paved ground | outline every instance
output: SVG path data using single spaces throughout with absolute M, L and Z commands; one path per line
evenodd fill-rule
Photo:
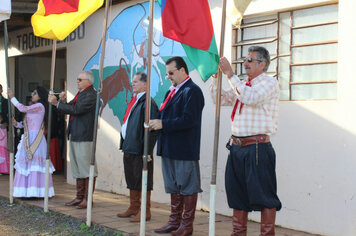
M 140 223 L 132 223 L 127 219 L 120 218 L 116 217 L 116 213 L 126 210 L 130 199 L 126 196 L 120 195 L 98 190 L 95 190 L 94 197 L 94 206 L 92 210 L 92 222 L 125 233 L 124 235 L 139 234 Z M 56 196 L 49 200 L 49 209 L 84 220 L 86 219 L 86 211 L 64 206 L 64 203 L 71 200 L 75 194 L 75 187 L 66 183 L 66 181 L 62 175 L 54 175 L 54 184 Z M 163 225 L 167 222 L 170 211 L 169 205 L 152 202 L 152 219 L 146 225 L 146 235 L 163 235 L 161 234 L 155 234 L 153 230 Z M 209 213 L 197 211 L 194 226 L 194 236 L 202 236 L 208 235 L 209 229 L 209 223 L 208 219 Z M 232 227 L 231 222 L 231 217 L 216 215 L 216 235 L 221 236 L 227 236 L 231 234 Z M 312 234 L 281 228 L 276 228 L 276 236 L 312 236 Z M 0 196 L 9 197 L 8 175 L 0 175 Z M 255 236 L 259 235 L 259 223 L 248 222 L 248 236 Z M 27 200 L 22 203 L 36 206 L 43 207 L 43 200 Z

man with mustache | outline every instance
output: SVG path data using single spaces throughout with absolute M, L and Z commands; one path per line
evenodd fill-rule
M 188 68 L 182 57 L 172 57 L 166 61 L 166 66 L 167 76 L 172 85 L 166 93 L 165 99 L 160 108 L 157 119 L 150 120 L 149 125 L 151 129 L 159 131 L 157 146 L 157 155 L 162 156 L 162 172 L 164 180 L 165 191 L 171 195 L 171 213 L 168 223 L 159 229 L 155 229 L 155 233 L 169 233 L 173 231 L 172 236 L 184 236 L 192 234 L 198 194 L 201 190 L 200 169 L 199 165 L 200 153 L 201 129 L 202 112 L 204 105 L 204 97 L 200 88 L 190 79 Z
M 233 111 L 231 115 L 232 123 L 232 135 L 227 146 L 230 151 L 226 165 L 225 180 L 225 186 L 229 207 L 233 208 L 233 231 L 232 236 L 241 236 L 247 234 L 247 226 L 248 212 L 255 211 L 261 211 L 261 235 L 275 235 L 274 226 L 275 222 L 276 210 L 281 210 L 281 203 L 277 195 L 277 186 L 275 168 L 275 152 L 270 141 L 269 135 L 276 133 L 277 129 L 278 119 L 279 87 L 278 80 L 265 74 L 270 63 L 270 59 L 269 52 L 263 47 L 253 46 L 248 49 L 248 54 L 245 59 L 243 64 L 248 78 L 242 81 L 233 73 L 231 65 L 225 57 L 220 58 L 220 68 L 227 77 L 232 90 L 222 92 L 222 99 L 227 99 L 234 103 Z M 211 88 L 213 95 L 216 87 L 214 84 Z

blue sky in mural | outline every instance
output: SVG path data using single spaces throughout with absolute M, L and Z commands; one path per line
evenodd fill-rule
M 139 71 L 143 71 L 147 72 L 146 60 L 142 59 L 147 57 L 149 1 L 145 3 L 134 5 L 125 9 L 117 15 L 109 27 L 107 33 L 106 50 L 105 54 L 103 78 L 113 80 L 109 84 L 110 89 L 103 86 L 103 98 L 106 92 L 108 94 L 105 99 L 104 106 L 107 103 L 117 117 L 122 121 L 127 104 L 132 95 L 128 87 L 128 83 L 130 84 L 135 72 Z M 171 84 L 165 77 L 166 74 L 164 62 L 170 57 L 175 56 L 181 56 L 186 59 L 189 69 L 193 69 L 187 58 L 185 53 L 180 43 L 175 42 L 162 36 L 161 23 L 160 19 L 161 9 L 156 2 L 154 14 L 153 53 L 152 61 L 151 90 L 151 95 L 159 106 L 162 101 L 167 90 Z M 101 41 L 97 51 L 84 66 L 84 70 L 93 70 L 95 77 L 95 86 L 98 82 L 98 75 L 99 61 L 101 50 Z M 122 84 L 118 85 L 118 80 L 123 80 Z M 115 82 L 117 86 L 112 86 Z

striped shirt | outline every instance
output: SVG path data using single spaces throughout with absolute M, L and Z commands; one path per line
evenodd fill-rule
M 239 137 L 263 134 L 268 134 L 268 135 L 276 133 L 278 124 L 279 87 L 278 80 L 263 73 L 251 80 L 251 87 L 246 85 L 247 79 L 242 81 L 234 74 L 229 81 L 231 89 L 222 91 L 222 100 L 221 104 L 226 105 L 234 105 L 237 98 L 241 101 L 238 104 L 232 125 L 232 134 Z M 211 91 L 214 98 L 216 95 L 216 85 L 213 83 L 211 87 Z M 239 113 L 241 102 L 244 103 L 241 113 Z

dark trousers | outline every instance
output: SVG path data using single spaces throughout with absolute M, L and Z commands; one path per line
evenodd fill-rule
M 226 166 L 225 177 L 225 186 L 229 207 L 234 209 L 248 211 L 260 211 L 264 208 L 275 208 L 280 211 L 281 207 L 281 203 L 277 195 L 277 186 L 275 168 L 275 152 L 271 143 L 265 143 L 261 144 L 254 144 L 246 146 L 242 146 L 232 145 Z
M 124 153 L 124 159 L 123 157 L 124 167 L 125 177 L 128 189 L 133 190 L 141 191 L 142 185 L 142 180 L 143 160 L 143 156 L 141 155 L 137 155 L 126 153 Z M 147 167 L 148 170 L 147 189 L 149 191 L 153 190 L 153 158 L 152 161 L 148 162 Z

